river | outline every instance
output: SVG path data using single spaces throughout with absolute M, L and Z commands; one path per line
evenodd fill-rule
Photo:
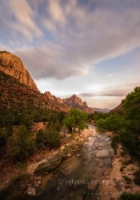
M 62 162 L 60 166 L 54 171 L 46 175 L 42 179 L 42 185 L 38 194 L 35 199 L 42 200 L 69 200 L 67 199 L 74 200 L 90 200 L 94 199 L 95 200 L 97 196 L 97 192 L 96 187 L 101 179 L 103 173 L 111 168 L 112 164 L 112 158 L 114 154 L 113 150 L 110 145 L 110 138 L 103 134 L 100 134 L 95 126 L 89 125 L 88 129 L 89 128 L 93 133 L 83 145 L 82 148 L 78 154 L 73 155 Z

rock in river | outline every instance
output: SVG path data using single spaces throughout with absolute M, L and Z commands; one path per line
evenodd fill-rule
M 30 186 L 30 188 L 29 186 L 25 192 L 26 195 L 31 196 L 36 196 L 36 191 L 34 187 Z
M 109 151 L 105 149 L 106 150 L 101 150 L 96 153 L 96 157 L 101 159 L 102 158 L 106 158 L 110 157 L 110 155 Z

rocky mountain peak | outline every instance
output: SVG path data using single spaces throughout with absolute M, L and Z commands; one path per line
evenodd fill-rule
M 85 105 L 83 106 L 88 107 L 88 105 L 86 101 L 82 103 Z
M 39 91 L 35 83 L 31 77 L 29 73 L 24 66 L 20 58 L 9 52 L 5 51 L 0 51 L 0 70 L 6 74 L 7 74 L 15 78 L 20 82 L 27 86 L 31 89 L 35 91 L 39 92 Z
M 72 101 L 72 103 L 76 104 L 83 105 L 83 103 L 81 99 L 77 96 L 75 94 L 73 95 L 68 99 L 71 101 Z
M 84 102 L 80 99 L 82 98 L 80 98 L 75 94 L 74 93 L 71 97 L 63 99 L 63 101 L 64 105 L 75 108 L 82 110 L 89 113 L 93 113 L 94 112 L 93 108 L 88 107 L 87 103 L 85 100 Z
M 53 101 L 56 100 L 56 97 L 53 95 L 48 91 L 47 90 L 44 94 L 48 99 Z

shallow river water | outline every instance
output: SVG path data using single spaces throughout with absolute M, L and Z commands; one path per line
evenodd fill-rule
M 73 155 L 64 161 L 62 163 L 55 171 L 43 177 L 41 190 L 40 190 L 36 199 L 41 200 L 83 200 L 96 199 L 96 191 L 95 191 L 97 183 L 99 182 L 101 178 L 103 173 L 111 168 L 113 154 L 114 154 L 113 150 L 110 145 L 110 138 L 109 138 L 103 134 L 99 134 L 96 127 L 89 125 L 89 129 L 93 131 L 92 135 L 88 138 L 87 142 L 84 143 L 78 155 L 77 154 Z

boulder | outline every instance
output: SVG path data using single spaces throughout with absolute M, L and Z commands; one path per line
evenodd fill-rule
M 102 159 L 102 158 L 106 158 L 110 157 L 110 152 L 109 154 L 108 150 L 101 150 L 96 153 L 96 157 Z
M 30 186 L 30 188 L 29 186 L 25 192 L 26 195 L 31 196 L 36 196 L 36 191 L 34 187 Z

